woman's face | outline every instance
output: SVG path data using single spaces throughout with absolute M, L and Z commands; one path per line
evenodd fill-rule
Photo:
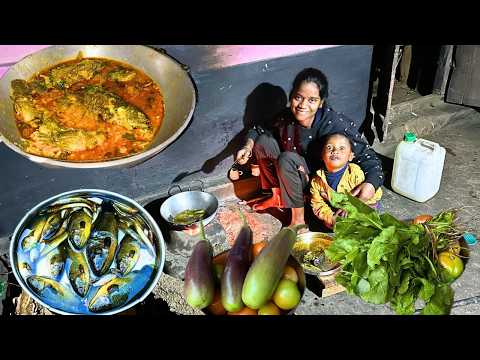
M 315 115 L 318 109 L 323 105 L 323 101 L 320 97 L 319 88 L 315 83 L 311 82 L 303 82 L 300 86 L 292 95 L 291 103 L 290 108 L 293 114 L 299 123 L 305 126 L 310 127 L 313 121 Z

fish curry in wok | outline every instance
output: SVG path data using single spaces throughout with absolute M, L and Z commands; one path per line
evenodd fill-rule
M 164 101 L 159 87 L 146 74 L 127 65 L 113 60 L 101 58 L 79 58 L 75 60 L 62 63 L 41 72 L 28 81 L 17 79 L 12 81 L 12 97 L 17 125 L 23 140 L 22 146 L 25 151 L 34 155 L 75 162 L 100 161 L 125 157 L 141 152 L 148 147 L 160 127 L 164 114 Z

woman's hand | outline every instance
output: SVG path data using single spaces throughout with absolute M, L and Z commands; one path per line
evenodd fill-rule
M 236 162 L 241 165 L 242 165 L 246 164 L 251 156 L 252 152 L 251 151 L 248 147 L 244 147 L 238 151 L 236 155 Z
M 357 197 L 362 201 L 365 202 L 371 199 L 375 194 L 375 189 L 373 185 L 365 182 L 359 185 L 351 191 L 351 195 Z
M 308 181 L 309 183 L 309 176 L 305 170 L 305 169 L 301 164 L 297 169 L 298 171 L 303 173 L 305 175 L 307 183 Z
M 252 150 L 254 145 L 254 141 L 252 139 L 248 139 L 247 142 L 244 147 L 239 150 L 236 155 L 236 159 L 235 159 L 238 164 L 243 165 L 247 163 L 249 159 L 252 155 Z

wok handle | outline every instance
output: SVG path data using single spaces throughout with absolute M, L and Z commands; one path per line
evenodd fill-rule
M 170 193 L 172 189 L 176 187 L 181 191 L 178 192 L 182 192 L 183 191 L 179 185 L 178 184 L 174 184 L 169 188 L 168 193 L 168 195 L 171 196 L 172 194 Z
M 180 62 L 176 59 L 171 58 L 180 65 L 183 70 L 187 72 L 190 72 L 190 67 L 187 65 Z M 169 56 L 166 50 L 167 49 L 161 48 L 154 48 L 154 49 L 163 54 Z
M 197 181 L 201 183 L 200 188 L 203 193 L 204 189 L 203 191 L 204 187 L 204 185 L 203 181 L 202 181 L 199 179 L 194 179 L 196 180 L 192 180 L 190 183 L 189 187 L 189 191 L 191 191 L 192 183 L 195 183 L 193 182 Z

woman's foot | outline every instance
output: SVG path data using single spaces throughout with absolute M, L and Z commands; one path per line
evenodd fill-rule
M 272 195 L 272 197 L 257 203 L 253 205 L 252 209 L 255 211 L 259 211 L 274 207 L 280 208 L 284 208 L 280 197 L 276 195 Z
M 305 225 L 304 214 L 304 208 L 302 207 L 300 208 L 292 208 L 292 213 L 290 226 L 299 225 Z M 309 231 L 308 227 L 304 227 L 306 228 L 299 229 L 296 234 L 301 234 Z
M 255 211 L 259 211 L 274 207 L 281 208 L 283 208 L 283 205 L 281 197 L 280 189 L 278 188 L 272 188 L 272 196 L 269 198 L 265 200 L 259 202 L 254 205 L 253 205 L 252 209 Z

